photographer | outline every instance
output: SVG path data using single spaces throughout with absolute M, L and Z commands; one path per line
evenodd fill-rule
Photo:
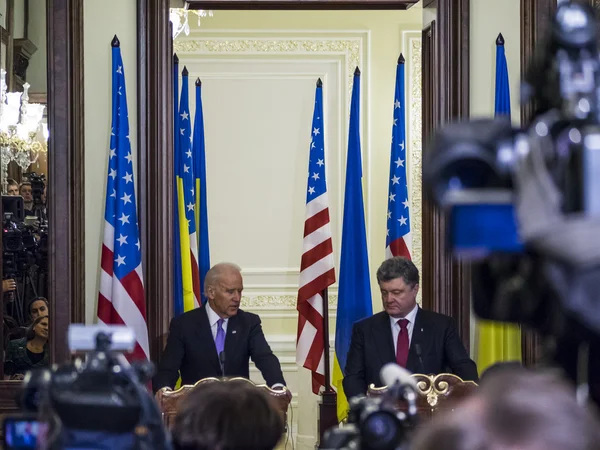
M 25 181 L 20 184 L 19 190 L 19 194 L 23 197 L 25 213 L 25 216 L 34 216 L 33 208 L 34 202 L 32 190 L 32 185 L 30 181 Z

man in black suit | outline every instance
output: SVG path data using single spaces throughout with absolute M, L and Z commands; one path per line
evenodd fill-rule
M 202 378 L 223 376 L 249 378 L 249 358 L 251 358 L 261 372 L 268 386 L 276 388 L 284 386 L 285 383 L 278 358 L 272 352 L 263 333 L 259 316 L 239 309 L 243 287 L 243 282 L 239 267 L 229 263 L 222 263 L 216 265 L 208 271 L 205 280 L 205 292 L 208 300 L 205 305 L 174 318 L 171 322 L 168 340 L 156 374 L 153 381 L 153 387 L 155 391 L 165 386 L 174 388 L 180 373 L 183 384 L 193 384 Z
M 381 369 L 386 363 L 395 362 L 414 373 L 435 374 L 448 372 L 447 368 L 463 379 L 476 381 L 478 377 L 476 365 L 470 358 L 458 335 L 456 327 L 449 317 L 419 308 L 416 301 L 419 285 L 419 276 L 418 269 L 410 260 L 400 257 L 394 257 L 383 262 L 376 274 L 382 296 L 384 311 L 362 320 L 354 324 L 350 349 L 348 353 L 343 384 L 345 394 L 348 398 L 366 394 L 369 385 L 382 386 L 379 374 Z

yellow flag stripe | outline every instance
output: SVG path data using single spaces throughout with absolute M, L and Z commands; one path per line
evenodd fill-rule
M 349 404 L 344 392 L 342 382 L 344 377 L 338 361 L 337 354 L 334 357 L 334 363 L 332 377 L 332 385 L 336 388 L 337 394 L 337 410 L 338 422 L 343 421 L 348 415 L 349 408 Z
M 178 207 L 179 221 L 179 234 L 181 254 L 181 261 L 183 302 L 184 312 L 194 309 L 194 296 L 192 274 L 190 246 L 189 229 L 185 209 L 183 179 L 177 176 Z
M 522 362 L 521 341 L 521 332 L 518 325 L 487 321 L 478 321 L 477 326 L 477 363 L 480 374 L 488 367 L 498 362 L 517 361 Z

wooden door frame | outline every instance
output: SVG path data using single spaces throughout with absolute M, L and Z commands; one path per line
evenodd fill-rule
M 169 321 L 173 314 L 172 243 L 173 192 L 172 95 L 172 52 L 169 22 L 169 0 L 138 0 L 138 76 L 139 152 L 138 163 L 140 203 L 140 218 L 148 311 L 148 318 L 152 360 L 158 362 L 168 331 Z M 469 0 L 432 0 L 440 4 L 436 21 L 439 31 L 436 39 L 440 60 L 435 69 L 441 81 L 433 93 L 440 115 L 436 123 L 444 123 L 455 117 L 469 116 Z M 470 328 L 470 280 L 468 268 L 454 263 L 442 253 L 444 240 L 438 225 L 432 237 L 425 237 L 425 231 L 432 228 L 424 227 L 423 266 L 424 304 L 426 308 L 445 313 L 457 320 L 461 336 L 468 348 Z M 415 1 L 398 2 L 363 0 L 350 1 L 321 0 L 309 4 L 301 0 L 283 1 L 209 0 L 189 3 L 194 7 L 208 7 L 216 9 L 346 9 L 351 2 L 354 9 L 405 9 Z M 447 48 L 441 45 L 448 42 Z
M 423 60 L 422 64 L 423 80 L 423 158 L 426 155 L 433 131 L 442 125 L 454 119 L 469 117 L 470 88 L 469 79 L 470 0 L 426 0 L 424 4 L 424 18 L 431 17 L 433 21 L 423 24 Z M 471 309 L 471 286 L 470 267 L 466 264 L 455 262 L 447 251 L 446 225 L 444 216 L 434 203 L 425 189 L 422 194 L 423 201 L 422 230 L 422 276 L 423 308 L 447 315 L 453 318 L 457 325 L 460 336 L 468 351 L 470 347 Z

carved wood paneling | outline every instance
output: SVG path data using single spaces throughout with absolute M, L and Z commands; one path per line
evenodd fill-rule
M 47 0 L 48 48 L 48 120 L 50 131 L 48 158 L 49 180 L 48 194 L 49 208 L 49 295 L 52 336 L 50 343 L 53 361 L 60 362 L 68 360 L 70 356 L 66 336 L 72 318 L 82 319 L 85 297 L 83 272 L 84 268 L 84 215 L 83 164 L 84 160 L 83 135 L 83 94 L 80 90 L 83 70 L 82 26 L 83 0 Z
M 169 0 L 138 0 L 138 127 L 138 182 L 140 238 L 142 247 L 142 261 L 144 272 L 151 357 L 154 362 L 158 362 L 168 331 L 169 321 L 172 314 L 173 282 L 172 274 L 174 173 L 173 168 L 173 142 L 172 43 L 169 19 Z
M 423 98 L 423 155 L 425 159 L 432 133 L 438 126 L 460 117 L 469 117 L 469 0 L 437 0 L 429 3 L 427 7 L 435 9 L 436 20 L 426 26 L 423 32 L 423 75 L 424 79 Z M 467 265 L 456 263 L 446 252 L 446 225 L 443 215 L 424 190 L 423 195 L 423 263 L 422 268 L 423 307 L 452 317 L 456 322 L 462 339 L 468 350 L 470 333 L 470 270 Z
M 259 9 L 282 10 L 335 10 L 339 9 L 404 10 L 409 8 L 418 2 L 418 0 L 224 0 L 186 0 L 189 9 L 210 9 L 233 10 Z
M 544 39 L 548 32 L 551 24 L 552 17 L 556 9 L 557 4 L 556 0 L 521 0 L 521 75 L 524 79 L 531 69 L 534 59 L 536 48 Z M 522 353 L 523 363 L 528 366 L 534 365 L 540 360 L 542 353 L 540 338 L 538 334 L 531 330 L 523 329 L 522 336 Z M 524 126 L 529 123 L 532 118 L 535 106 L 531 103 L 521 105 L 521 122 Z
M 521 0 L 521 73 L 523 78 L 528 74 L 533 64 L 536 47 L 543 41 L 549 30 L 553 13 L 555 12 L 557 4 L 557 0 Z M 534 109 L 534 104 L 528 103 L 521 106 L 521 121 L 522 125 L 526 125 L 531 120 Z

